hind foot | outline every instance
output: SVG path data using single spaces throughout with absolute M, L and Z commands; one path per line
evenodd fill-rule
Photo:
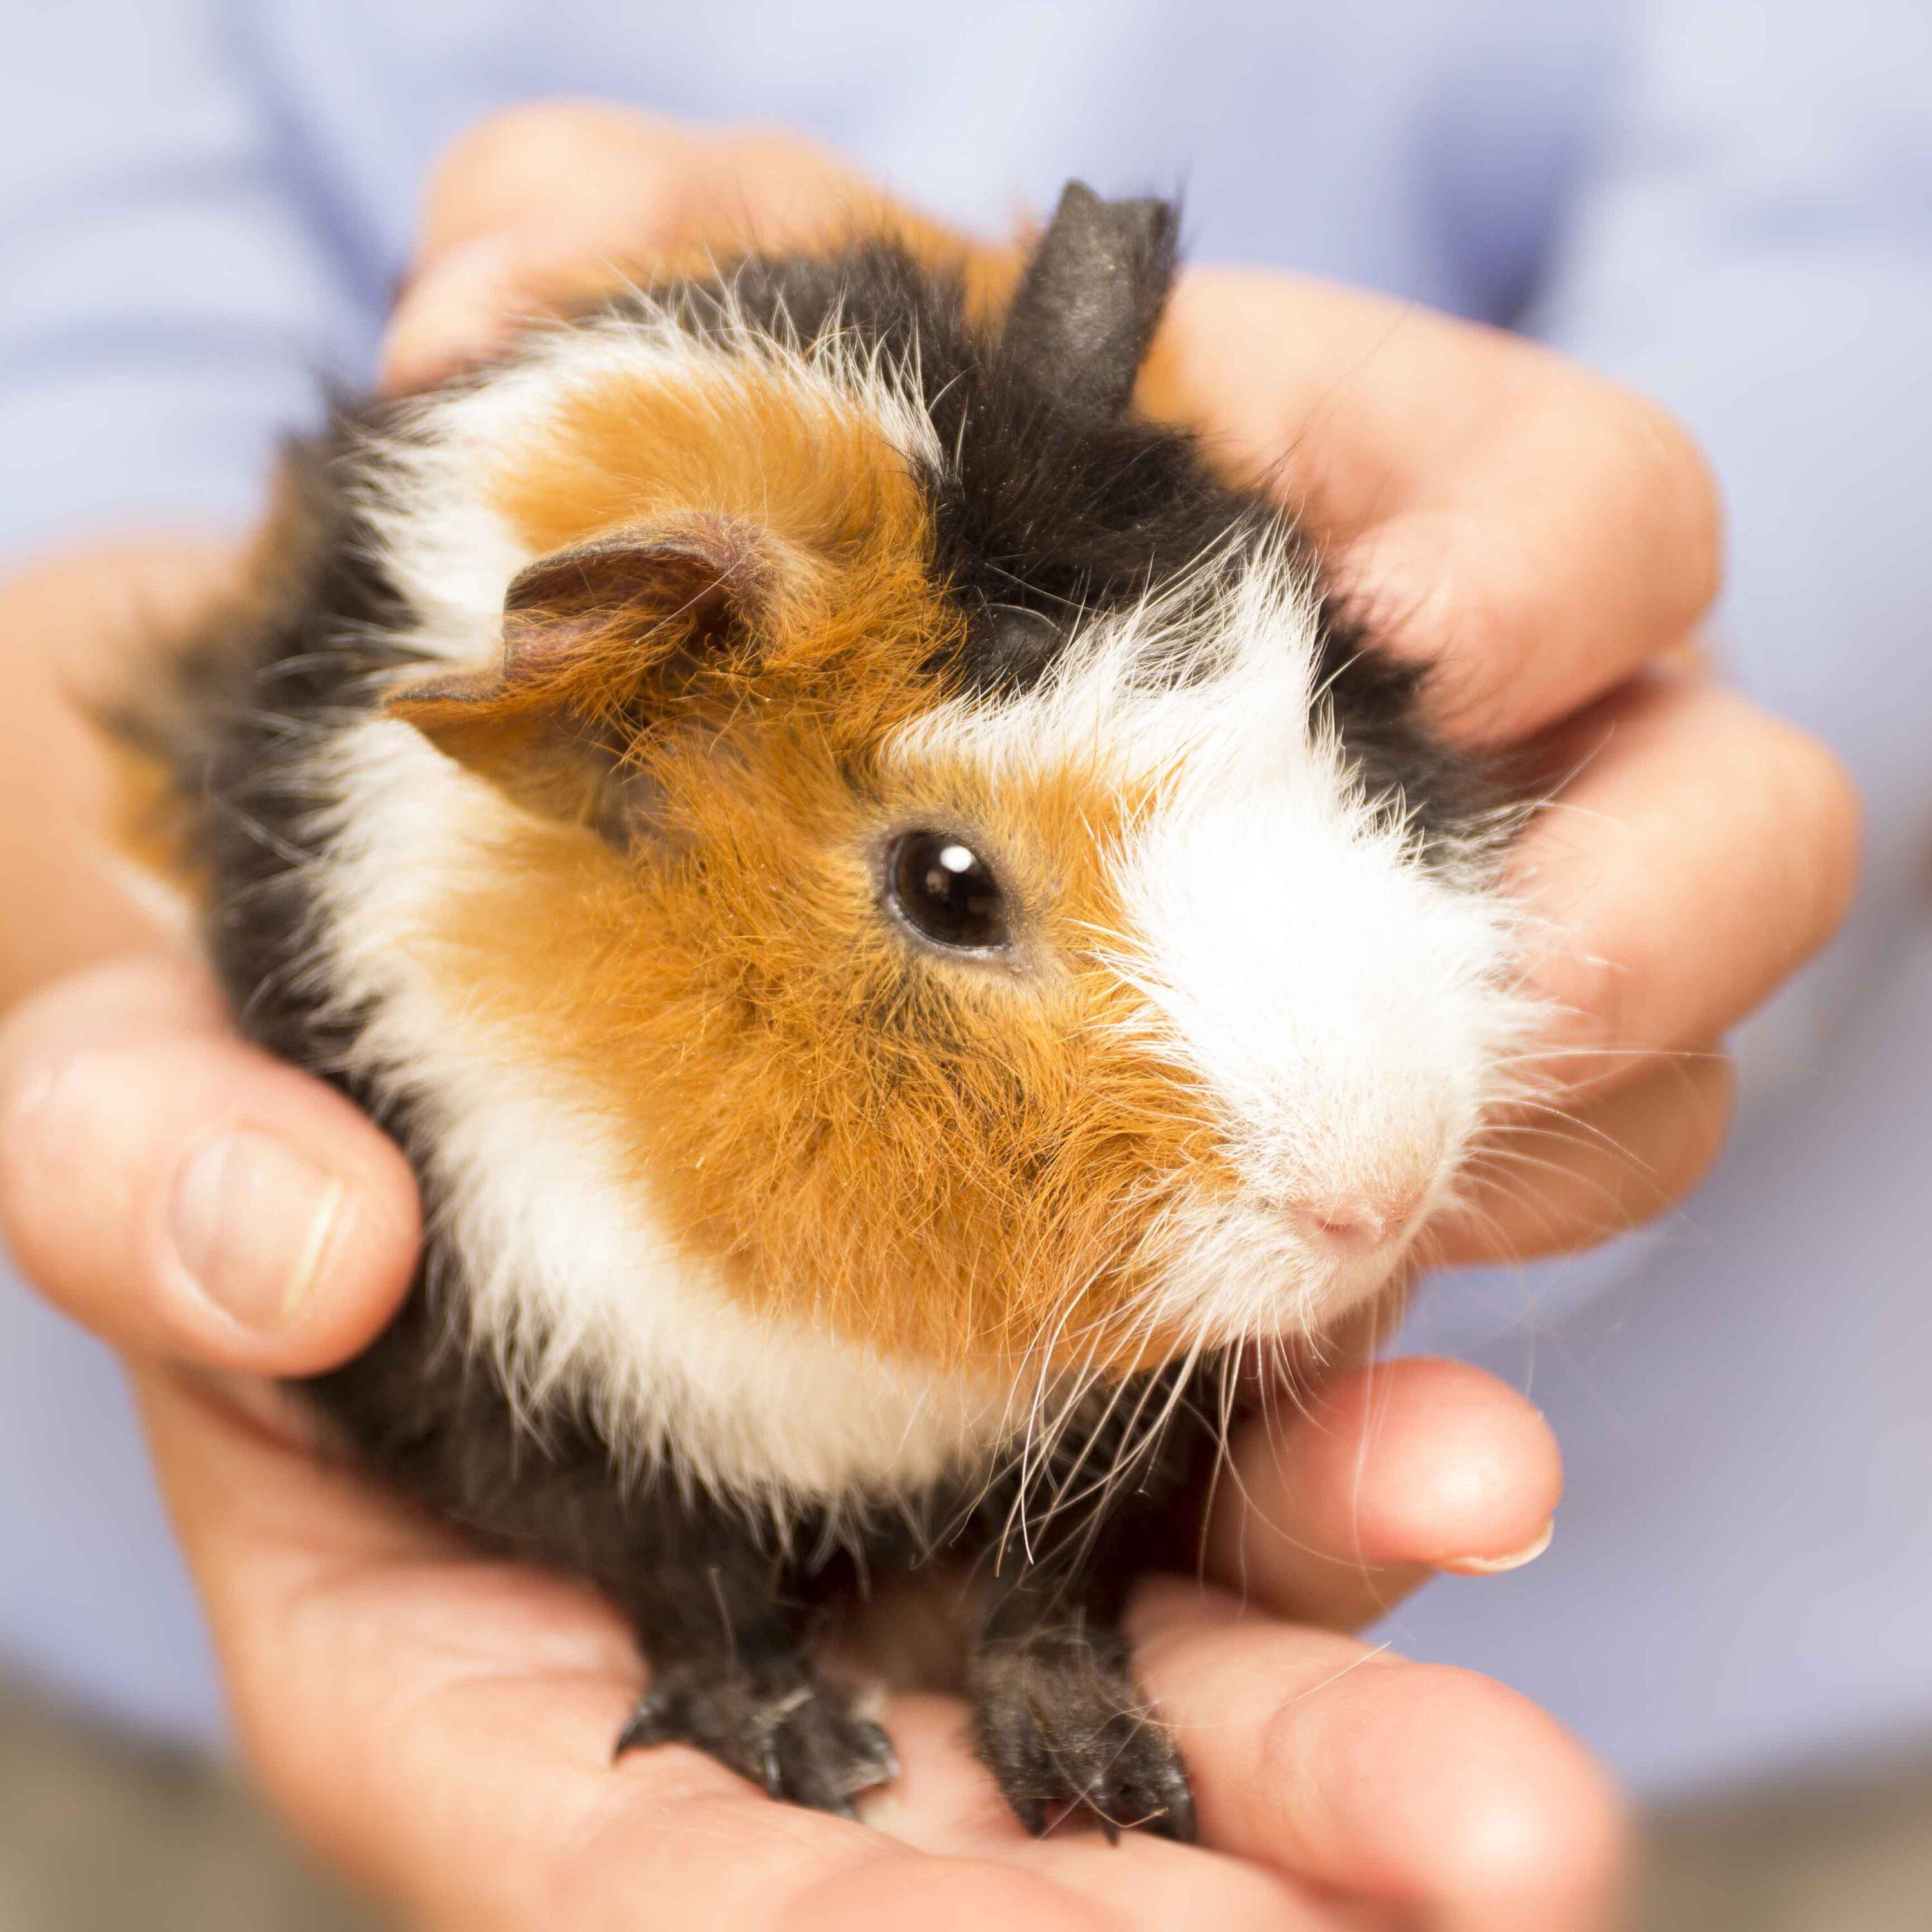
M 1137 1828 L 1189 1843 L 1196 1834 L 1190 1780 L 1172 1738 L 1136 1687 L 1126 1665 L 1124 1646 L 1095 1640 L 1084 1630 L 1056 1630 L 987 1641 L 975 1660 L 973 1682 L 978 1754 L 1028 1830 L 1040 1836 L 1064 1816 L 1085 1814 L 1114 1840 L 1123 1829 Z
M 857 1796 L 894 1778 L 898 1767 L 889 1738 L 880 1726 L 855 1714 L 844 1696 L 821 1682 L 809 1664 L 796 1658 L 734 1664 L 722 1659 L 670 1665 L 658 1672 L 619 1736 L 616 1755 L 662 1744 L 683 1743 L 699 1749 L 778 1798 L 817 1810 L 852 1817 Z

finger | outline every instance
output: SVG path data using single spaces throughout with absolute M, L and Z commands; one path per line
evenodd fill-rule
M 1132 1621 L 1140 1666 L 1149 1691 L 1175 1726 L 1192 1771 L 1204 1838 L 1220 1850 L 1411 1911 L 1434 1932 L 1582 1932 L 1603 1924 L 1614 1900 L 1627 1840 L 1622 1812 L 1599 1770 L 1552 1720 L 1512 1692 L 1466 1672 L 1408 1664 L 1337 1635 L 1292 1628 L 1237 1611 L 1224 1599 L 1177 1581 L 1155 1582 L 1142 1589 Z
M 1720 514 L 1708 466 L 1687 433 L 1657 406 L 1519 338 L 1374 296 L 1263 271 L 1210 270 L 1184 278 L 1162 336 L 1161 385 L 1172 410 L 1205 427 L 1238 470 L 1276 477 L 1325 543 L 1332 578 L 1375 635 L 1436 668 L 1431 700 L 1444 728 L 1470 744 L 1506 744 L 1566 714 L 1678 642 L 1715 597 L 1720 566 Z
M 1857 799 L 1842 767 L 1820 741 L 1722 688 L 1662 674 L 1626 688 L 1582 718 L 1541 754 L 1577 772 L 1512 853 L 1510 885 L 1537 920 L 1525 990 L 1546 1004 L 1547 1023 L 1532 1080 L 1570 1096 L 1653 1071 L 1659 1059 L 1718 1040 L 1829 937 L 1849 907 L 1857 870 Z
M 434 169 L 426 196 L 417 261 L 386 334 L 380 372 L 384 388 L 399 391 L 434 382 L 498 350 L 520 323 L 610 285 L 617 259 L 663 245 L 680 225 L 686 180 L 701 148 L 701 136 L 670 122 L 586 103 L 528 104 L 487 118 L 454 142 Z
M 1561 1486 L 1560 1457 L 1546 1423 L 1520 1395 L 1474 1369 L 1446 1362 L 1378 1363 L 1336 1375 L 1290 1408 L 1283 1396 L 1239 1432 L 1216 1491 L 1205 1552 L 1210 1576 L 1267 1607 L 1337 1629 L 1373 1621 L 1438 1569 L 1480 1576 L 1521 1566 L 1546 1547 Z M 1466 1184 L 1462 1205 L 1431 1228 L 1424 1256 L 1433 1265 L 1524 1260 L 1588 1246 L 1653 1219 L 1690 1191 L 1716 1158 L 1728 1123 L 1732 1081 L 1728 1063 L 1714 1053 L 1664 1066 L 1569 1118 L 1556 1115 L 1502 1129 Z
M 1377 1364 L 1340 1373 L 1289 1407 L 1282 1400 L 1245 1424 L 1232 1443 L 1228 1466 L 1216 1485 L 1204 1546 L 1207 1574 L 1246 1600 L 1297 1620 L 1344 1630 L 1374 1621 L 1436 1570 L 1490 1575 L 1522 1566 L 1547 1546 L 1562 1489 L 1561 1454 L 1545 1419 L 1522 1396 L 1484 1372 L 1454 1362 L 1418 1359 Z
M 716 135 L 626 110 L 567 101 L 521 106 L 487 119 L 454 145 L 434 173 L 425 208 L 418 268 L 389 325 L 382 359 L 383 386 L 402 390 L 439 380 L 500 350 L 520 322 L 584 303 L 672 264 L 682 251 L 724 253 L 754 243 L 791 246 L 829 230 L 860 202 L 882 200 L 828 155 L 802 140 L 763 131 Z
M 1040 1874 L 1108 1912 L 1118 1922 L 1162 1929 L 1198 1925 L 1232 1932 L 1334 1932 L 1337 1916 L 1282 1874 L 1144 1833 L 1128 1832 L 1112 1844 L 1100 1832 L 1074 1823 L 1036 1840 L 1022 1826 L 984 1768 L 962 1744 L 970 1721 L 958 1700 L 934 1695 L 894 1699 L 890 1722 L 902 1774 L 862 1804 L 866 1824 L 936 1854 L 994 1857 Z
M 859 176 L 826 151 L 798 136 L 764 129 L 707 130 L 627 108 L 570 100 L 524 104 L 484 118 L 452 144 L 436 166 L 426 200 L 419 240 L 425 262 L 474 241 L 564 216 L 583 231 L 600 232 L 609 248 L 662 242 L 720 223 L 730 232 L 770 223 L 781 236 L 814 222 L 861 186 Z
M 142 1402 L 165 1492 L 208 1611 L 239 1733 L 268 1790 L 331 1860 L 429 1924 L 487 1927 L 590 1924 L 590 1898 L 642 1801 L 670 1814 L 686 1852 L 734 1822 L 734 1780 L 682 1753 L 648 1754 L 612 1772 L 610 1743 L 636 1687 L 635 1657 L 614 1615 L 590 1591 L 536 1571 L 480 1562 L 418 1528 L 408 1515 L 170 1376 L 143 1376 Z M 802 1834 L 798 1876 L 841 1864 L 840 1832 Z M 747 1833 L 737 1861 L 719 1861 L 750 1882 L 761 1868 L 760 1840 Z M 668 1877 L 644 1857 L 634 1876 L 645 1886 Z
M 1096 1862 L 1084 1840 L 1036 1844 L 1003 1810 L 964 1745 L 964 1712 L 946 1699 L 902 1700 L 888 1715 L 908 1768 L 890 1802 L 904 1837 L 778 1805 L 704 1756 L 675 1748 L 634 1754 L 613 1768 L 610 1742 L 638 1688 L 636 1655 L 614 1613 L 586 1588 L 452 1550 L 410 1518 L 168 1374 L 145 1376 L 142 1396 L 165 1487 L 208 1606 L 242 1735 L 269 1789 L 331 1858 L 422 1922 L 478 1932 L 543 1924 L 564 1931 L 634 1923 L 640 1899 L 664 1932 L 727 1924 L 751 1932 L 851 1932 L 915 1924 L 946 1932 L 1006 1922 L 1049 1932 L 1113 1932 L 1179 1922 L 1162 1913 L 1186 1895 L 1232 1932 L 1313 1932 L 1319 1920 L 1259 1874 L 1145 1840 L 1124 1856 L 1140 1887 Z
M 1570 1113 L 1555 1110 L 1496 1126 L 1472 1162 L 1460 1201 L 1426 1231 L 1424 1255 L 1435 1265 L 1522 1262 L 1583 1249 L 1653 1221 L 1684 1198 L 1710 1171 L 1723 1147 L 1734 1102 L 1735 1075 L 1726 1057 L 1711 1051 L 1654 1066 L 1648 1074 Z
M 394 1312 L 412 1274 L 419 1225 L 416 1185 L 401 1154 L 340 1095 L 232 1038 L 206 979 L 182 963 L 154 958 L 118 964 L 79 975 L 26 1003 L 0 1030 L 0 1227 L 19 1265 L 74 1318 L 121 1347 L 254 1374 L 300 1375 L 335 1366 L 364 1347 Z

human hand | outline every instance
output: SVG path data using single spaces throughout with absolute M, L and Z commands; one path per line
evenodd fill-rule
M 1142 1678 L 1177 1730 L 1196 1780 L 1202 1844 L 1024 1834 L 970 1754 L 964 1706 L 938 1695 L 895 1696 L 885 1712 L 904 1769 L 854 1823 L 777 1805 L 705 1756 L 667 1748 L 610 1764 L 609 1741 L 635 1699 L 641 1665 L 617 1616 L 586 1587 L 485 1557 L 320 1457 L 262 1377 L 316 1371 L 351 1353 L 391 1316 L 412 1270 L 418 1226 L 414 1184 L 397 1151 L 337 1095 L 232 1039 L 206 982 L 178 962 L 144 960 L 101 968 L 40 994 L 0 1033 L 0 1224 L 25 1271 L 130 1358 L 169 1503 L 207 1605 L 242 1738 L 272 1796 L 330 1858 L 422 1925 L 508 1928 L 923 1927 L 1329 1928 L 1418 1924 L 1477 1932 L 1572 1932 L 1598 1923 L 1620 1857 L 1622 1819 L 1599 1774 L 1558 1728 L 1516 1696 L 1466 1673 L 1406 1664 L 1344 1636 L 1432 1568 L 1500 1568 L 1541 1538 L 1560 1484 L 1555 1446 L 1537 1412 L 1490 1377 L 1444 1363 L 1400 1363 L 1339 1376 L 1294 1415 L 1246 1425 L 1202 1534 L 1204 1583 L 1155 1579 L 1140 1590 L 1132 1623 Z
M 997 1806 L 944 1700 L 904 1700 L 890 1714 L 908 1771 L 859 1828 L 783 1812 L 681 1750 L 606 1768 L 608 1736 L 635 1689 L 636 1658 L 608 1613 L 580 1591 L 481 1561 L 309 1458 L 280 1428 L 153 1360 L 164 1355 L 245 1373 L 302 1372 L 351 1353 L 392 1312 L 413 1257 L 413 1194 L 398 1157 L 340 1102 L 223 1038 L 206 992 L 150 970 L 72 986 L 21 1019 L 8 1054 L 29 1106 L 0 1154 L 0 1197 L 18 1252 L 71 1308 L 149 1360 L 140 1376 L 163 1471 L 213 1613 L 252 1751 L 293 1815 L 380 1890 L 433 1924 L 622 1923 L 643 1899 L 660 1924 L 933 1918 L 968 1924 L 1004 1910 L 1028 1924 L 1225 1923 L 1568 1928 L 1594 1922 L 1616 1858 L 1616 1810 L 1573 1747 L 1520 1702 L 1472 1679 L 1374 1658 L 1333 1631 L 1367 1619 L 1431 1568 L 1498 1568 L 1537 1546 L 1556 1497 L 1556 1456 L 1539 1418 L 1498 1384 L 1438 1364 L 1337 1376 L 1287 1428 L 1250 1425 L 1204 1544 L 1209 1577 L 1245 1588 L 1251 1607 L 1150 1586 L 1138 1630 L 1148 1682 L 1178 1724 L 1199 1784 L 1204 1850 L 1026 1840 Z M 1735 701 L 1646 668 L 1679 642 L 1708 596 L 1715 547 L 1706 485 L 1678 437 L 1642 408 L 1508 339 L 1286 278 L 1199 274 L 1183 281 L 1166 345 L 1170 404 L 1250 467 L 1280 464 L 1354 593 L 1384 612 L 1393 642 L 1439 658 L 1447 721 L 1473 742 L 1534 748 L 1552 772 L 1581 769 L 1519 854 L 1519 873 L 1550 923 L 1537 982 L 1570 1009 L 1561 1123 L 1534 1122 L 1538 1186 L 1492 1185 L 1441 1242 L 1461 1256 L 1580 1243 L 1660 1207 L 1701 1171 L 1722 1126 L 1721 1066 L 1676 1054 L 1714 1038 L 1828 928 L 1850 874 L 1850 813 L 1828 760 Z M 759 236 L 808 230 L 850 204 L 850 178 L 775 137 L 717 142 L 596 109 L 518 116 L 460 149 L 440 183 L 424 262 L 392 338 L 392 374 L 412 381 L 490 346 L 514 314 L 585 295 L 619 266 L 741 220 Z M 237 1120 L 302 1146 L 340 1185 L 299 1208 L 224 1204 L 207 1268 L 256 1288 L 268 1326 L 224 1314 L 190 1286 L 165 1236 L 166 1202 L 183 1157 Z M 1700 915 L 1696 946 L 1675 944 L 1683 904 Z

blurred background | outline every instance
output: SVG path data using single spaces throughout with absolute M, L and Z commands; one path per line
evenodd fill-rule
M 704 122 L 764 122 L 811 133 L 946 218 L 996 230 L 1076 173 L 1114 193 L 1184 188 L 1192 254 L 1318 272 L 1526 332 L 1664 400 L 1706 440 L 1730 502 L 1734 564 L 1715 642 L 1730 676 L 1829 739 L 1862 782 L 1871 818 L 1867 882 L 1841 940 L 1739 1039 L 1744 1096 L 1736 1142 L 1716 1176 L 1672 1222 L 1580 1261 L 1433 1283 L 1407 1341 L 1478 1358 L 1532 1391 L 1566 1445 L 1570 1489 L 1549 1555 L 1510 1577 L 1432 1586 L 1381 1633 L 1406 1653 L 1468 1664 L 1516 1684 L 1578 1730 L 1644 1798 L 1655 1821 L 1644 1927 L 1812 1932 L 1932 1924 L 1932 1274 L 1923 1228 L 1932 1143 L 1932 44 L 1927 0 L 1380 0 L 980 5 L 965 29 L 900 0 L 820 6 L 512 0 L 0 0 L 0 572 L 102 531 L 246 525 L 274 434 L 313 418 L 317 376 L 364 381 L 432 158 L 465 125 L 517 98 L 591 93 Z M 219 1694 L 114 1364 L 9 1280 L 0 1280 L 0 1927 L 24 1932 L 331 1927 L 358 1922 L 278 1840 L 222 1766 Z

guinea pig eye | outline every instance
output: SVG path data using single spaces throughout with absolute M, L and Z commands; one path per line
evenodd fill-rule
M 990 868 L 980 856 L 955 836 L 937 832 L 914 831 L 896 838 L 886 855 L 886 892 L 894 910 L 913 931 L 936 945 L 956 950 L 988 951 L 1004 948 L 1010 941 L 1004 897 Z

